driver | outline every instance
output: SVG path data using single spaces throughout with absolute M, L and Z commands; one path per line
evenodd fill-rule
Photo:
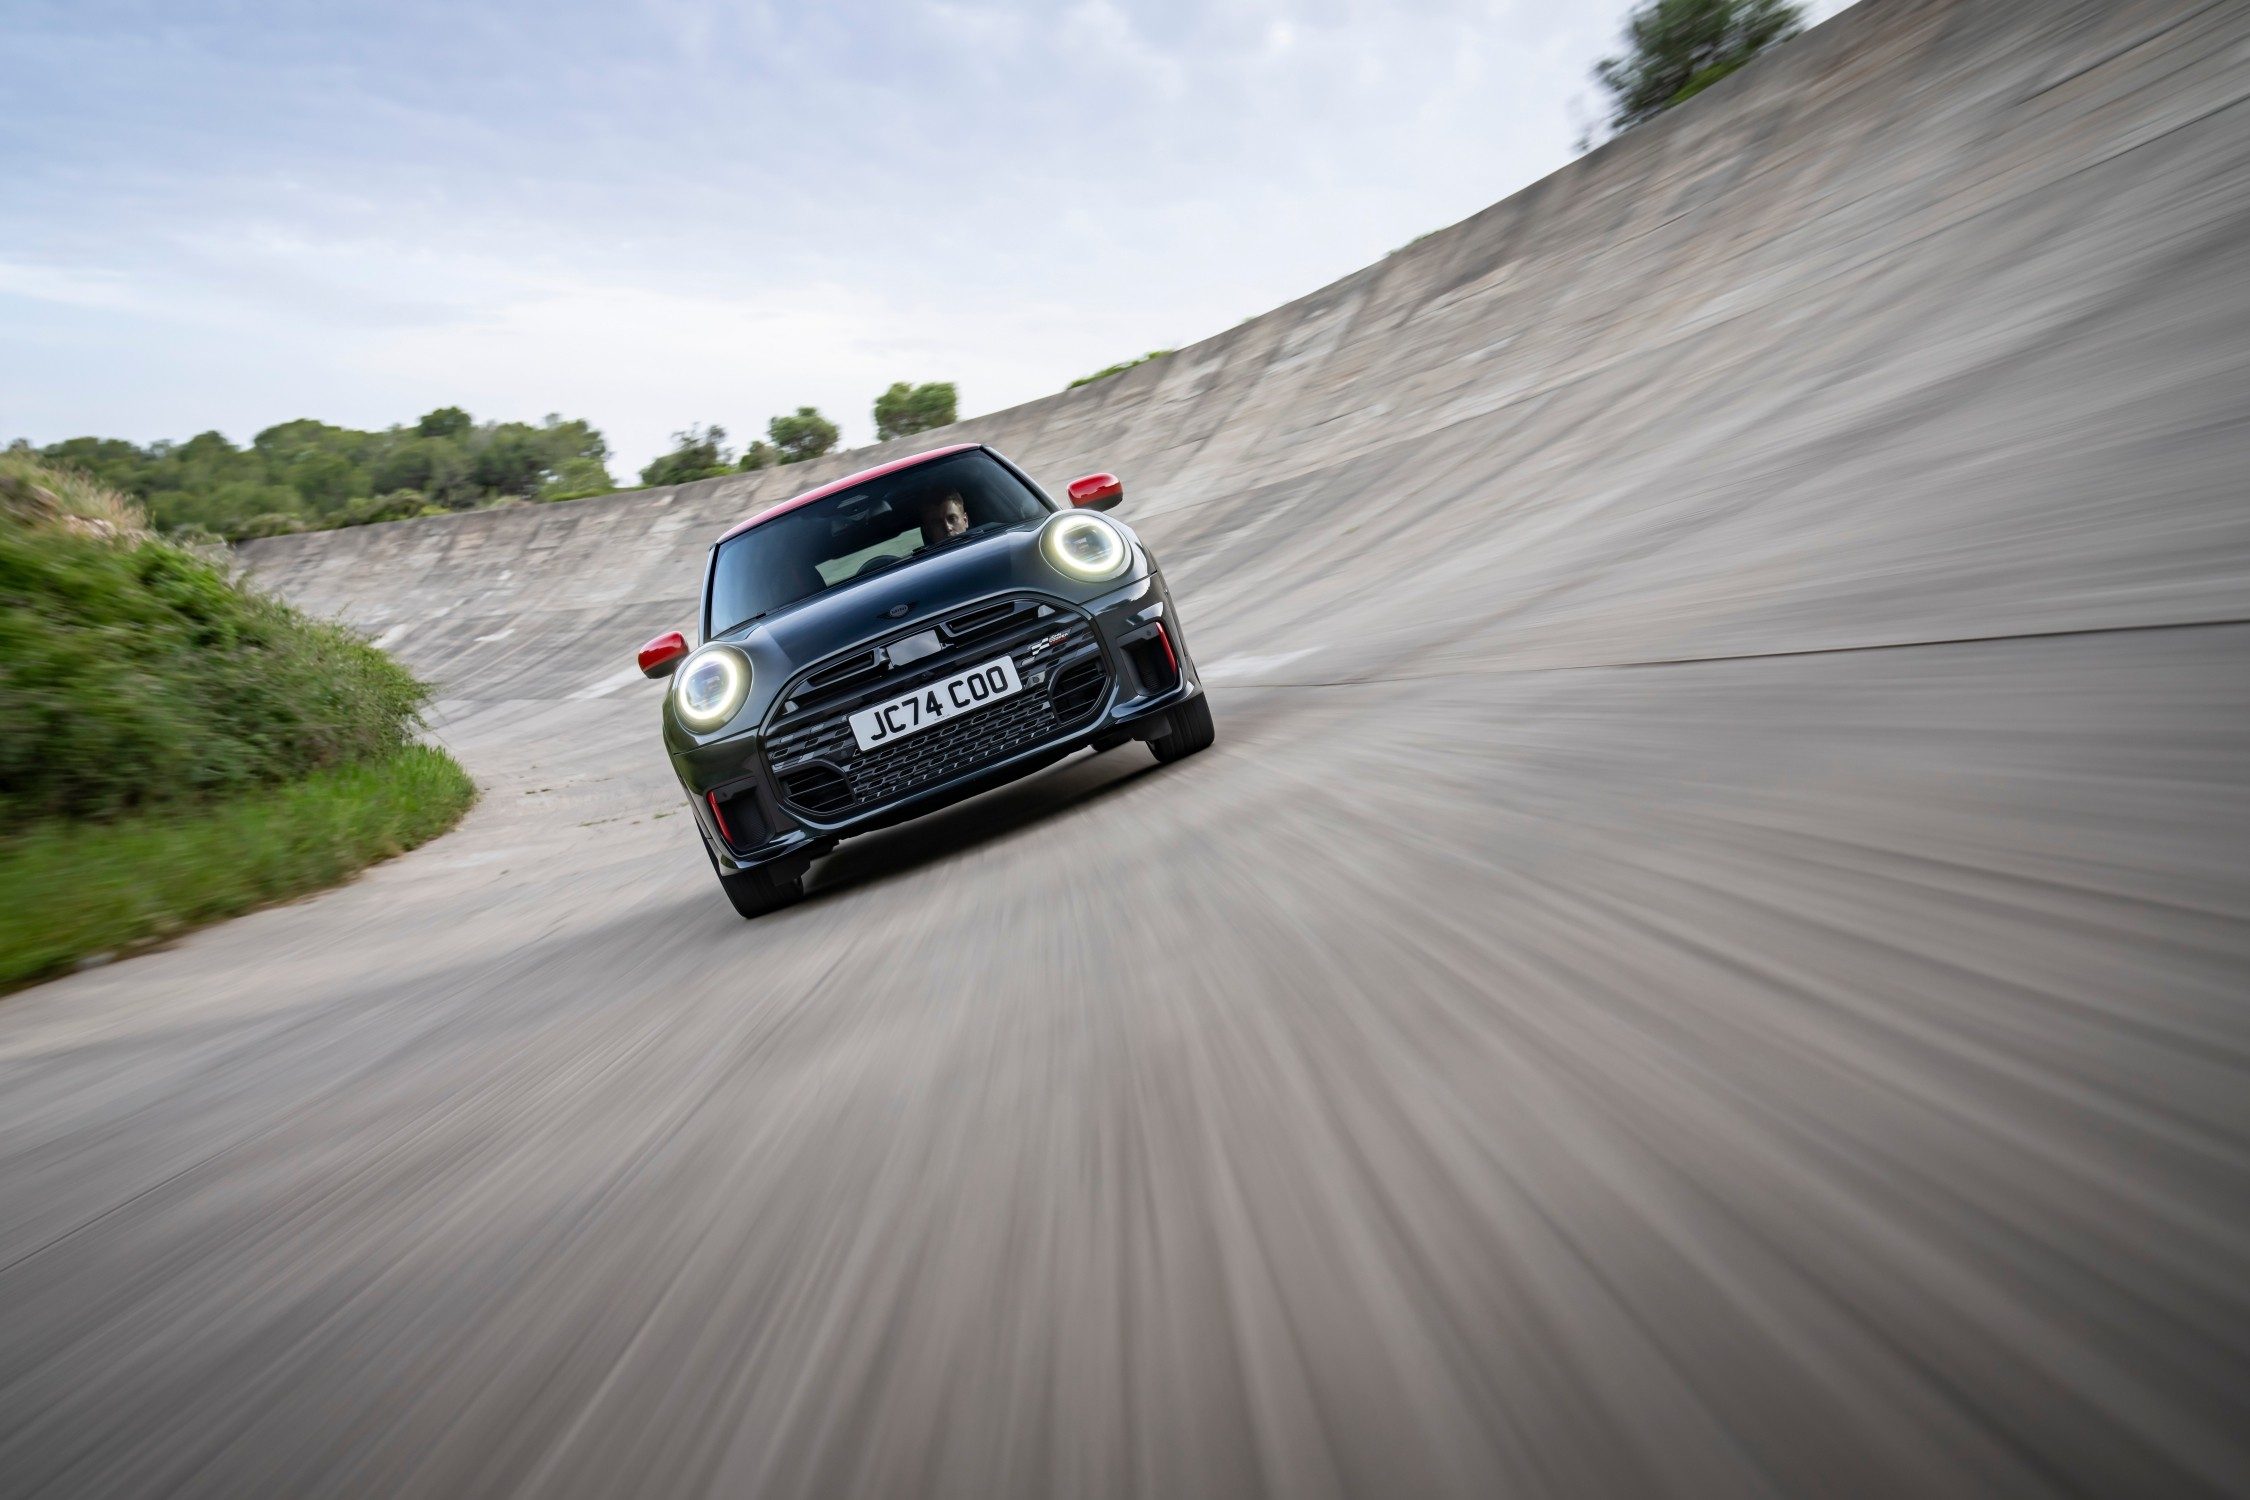
M 965 501 L 957 490 L 945 490 L 924 499 L 920 521 L 925 546 L 931 546 L 966 532 L 969 525 Z

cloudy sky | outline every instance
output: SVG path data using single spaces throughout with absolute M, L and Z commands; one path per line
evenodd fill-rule
M 1558 167 L 1598 105 L 1587 72 L 1613 45 L 1626 0 L 1069 0 L 1051 5 L 932 0 L 777 5 L 690 0 L 334 3 L 0 0 L 9 64 L 0 97 L 0 437 L 185 437 L 214 426 L 236 439 L 298 415 L 375 428 L 451 403 L 488 418 L 586 417 L 609 434 L 623 479 L 689 421 L 722 422 L 740 442 L 776 411 L 817 403 L 858 443 L 870 439 L 869 399 L 892 379 L 956 379 L 966 414 L 1015 404 L 1124 356 L 1196 340 L 1335 278 Z

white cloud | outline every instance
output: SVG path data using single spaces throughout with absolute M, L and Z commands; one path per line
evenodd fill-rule
M 0 296 L 88 309 L 115 310 L 137 309 L 145 305 L 128 279 L 118 273 L 0 260 Z

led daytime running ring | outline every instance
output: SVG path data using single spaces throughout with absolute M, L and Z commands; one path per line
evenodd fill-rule
M 1119 577 L 1130 563 L 1130 550 L 1121 531 L 1109 522 L 1089 512 L 1066 512 L 1051 519 L 1042 530 L 1039 548 L 1049 564 L 1066 577 L 1085 582 L 1100 582 Z
M 750 675 L 748 664 L 738 652 L 725 646 L 709 646 L 691 655 L 674 676 L 673 707 L 682 725 L 700 734 L 718 728 L 739 711 L 748 693 Z

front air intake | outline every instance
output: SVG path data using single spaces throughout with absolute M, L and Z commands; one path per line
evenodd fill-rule
M 1108 684 L 1108 676 L 1098 651 L 1065 664 L 1056 674 L 1048 690 L 1055 719 L 1059 723 L 1072 723 L 1089 715 L 1098 704 Z
M 854 800 L 850 782 L 834 767 L 821 762 L 794 768 L 781 778 L 781 793 L 784 800 L 807 813 L 817 816 L 833 813 L 848 807 Z

